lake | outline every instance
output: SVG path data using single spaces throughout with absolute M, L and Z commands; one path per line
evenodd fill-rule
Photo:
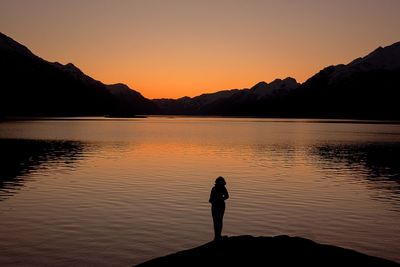
M 223 234 L 266 236 L 282 235 L 301 236 L 319 242 L 345 247 L 400 262 L 400 125 L 359 121 L 258 119 L 253 118 L 153 117 L 132 119 L 75 118 L 10 121 L 0 122 L 0 151 L 2 166 L 0 172 L 0 266 L 62 266 L 69 265 L 92 266 L 130 266 L 152 258 L 200 245 L 213 239 L 212 219 L 208 198 L 216 176 L 225 176 L 230 196 L 226 203 Z

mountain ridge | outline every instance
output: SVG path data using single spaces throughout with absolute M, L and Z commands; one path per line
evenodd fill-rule
M 183 97 L 176 99 L 148 99 L 136 91 L 121 83 L 107 85 L 87 75 L 72 63 L 62 64 L 58 62 L 49 62 L 32 53 L 28 48 L 0 32 L 0 72 L 2 76 L 0 80 L 0 116 L 97 116 L 102 115 L 129 116 L 138 114 L 199 115 L 310 118 L 394 119 L 400 119 L 400 110 L 395 107 L 400 99 L 400 41 L 384 47 L 379 47 L 365 56 L 357 58 L 346 64 L 332 65 L 324 68 L 301 84 L 293 78 L 276 79 L 268 83 L 262 81 L 249 88 L 224 90 L 191 97 Z
M 271 86 L 275 82 L 293 79 L 289 77 L 283 80 L 276 79 L 268 84 L 264 82 L 259 82 L 251 88 L 237 89 L 232 94 L 225 98 L 218 98 L 212 103 L 201 105 L 199 99 L 204 98 L 204 94 L 193 98 L 167 99 L 153 99 L 159 106 L 163 114 L 196 115 L 241 116 L 282 117 L 301 118 L 341 118 L 364 119 L 400 119 L 400 113 L 396 106 L 396 102 L 400 100 L 400 41 L 391 45 L 380 47 L 363 57 L 359 57 L 347 64 L 332 65 L 324 68 L 300 84 L 293 80 L 287 91 L 280 87 L 274 90 L 256 89 Z M 260 97 L 255 95 L 257 91 L 263 92 Z M 207 94 L 217 96 L 219 92 Z M 220 92 L 233 91 L 225 90 Z
M 286 94 L 290 90 L 297 88 L 299 84 L 294 78 L 289 77 L 282 79 L 276 79 L 268 83 L 262 81 L 249 88 L 224 90 L 213 93 L 208 93 L 193 97 L 184 97 L 176 99 L 153 99 L 153 101 L 157 103 L 166 114 L 171 113 L 177 113 L 183 115 L 210 115 L 211 110 L 217 112 L 220 104 L 226 100 L 232 100 L 235 98 L 249 98 L 257 100 L 273 95 L 282 94 Z
M 0 32 L 0 71 L 2 75 L 0 81 L 1 86 L 0 95 L 0 116 L 86 116 L 119 115 L 129 116 L 137 114 L 154 114 L 158 109 L 155 104 L 127 86 L 123 90 L 125 95 L 129 96 L 128 100 L 120 97 L 121 93 L 117 94 L 113 93 L 114 85 L 107 85 L 87 75 L 72 63 L 62 64 L 58 62 L 49 62 L 32 53 L 28 48 Z

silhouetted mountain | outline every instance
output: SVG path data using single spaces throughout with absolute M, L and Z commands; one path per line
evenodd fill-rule
M 202 115 L 235 115 L 235 110 L 240 110 L 251 115 L 252 111 L 250 107 L 253 103 L 280 96 L 286 96 L 291 90 L 296 89 L 299 85 L 295 79 L 289 77 L 283 80 L 277 79 L 268 84 L 265 82 L 260 82 L 249 89 L 236 89 L 220 91 L 215 93 L 204 94 L 193 98 L 188 97 L 184 97 L 176 100 L 172 99 L 154 99 L 154 100 L 165 114 L 179 114 Z
M 298 237 L 280 236 L 268 237 L 236 236 L 222 239 L 220 242 L 210 242 L 201 246 L 151 260 L 135 266 L 146 267 L 177 266 L 281 266 L 376 266 L 399 266 L 399 264 L 383 259 L 366 255 L 355 251 L 334 246 L 316 243 L 310 240 Z
M 282 106 L 293 113 L 300 110 L 299 114 L 303 117 L 332 117 L 355 118 L 386 119 L 400 119 L 400 111 L 397 107 L 397 104 L 400 99 L 400 42 L 384 48 L 379 48 L 363 58 L 357 59 L 346 65 L 330 66 L 322 70 L 304 83 L 287 100 L 286 98 Z
M 152 101 L 144 97 L 138 92 L 130 88 L 126 85 L 121 83 L 117 83 L 119 84 L 106 85 L 106 88 L 116 100 L 118 104 L 113 114 L 110 115 L 119 116 L 130 116 L 130 114 L 153 114 L 157 113 L 159 109 L 157 105 Z
M 400 99 L 400 42 L 383 48 L 381 47 L 364 57 L 356 59 L 346 65 L 329 66 L 313 76 L 301 85 L 291 78 L 287 78 L 283 80 L 276 80 L 270 83 L 261 82 L 249 89 L 223 91 L 211 94 L 206 94 L 192 98 L 186 97 L 175 100 L 171 99 L 154 99 L 164 114 L 213 115 L 282 117 L 346 118 L 393 119 L 400 119 L 400 109 L 396 107 Z
M 122 114 L 126 115 L 140 113 L 153 113 L 157 110 L 155 105 L 135 91 L 124 85 L 124 93 L 128 98 L 121 99 L 121 93 L 113 93 L 115 85 L 108 86 L 88 76 L 71 63 L 64 65 L 57 62 L 51 63 L 33 54 L 29 49 L 13 40 L 0 32 L 0 69 L 1 77 L 0 82 L 1 86 L 0 95 L 0 116 L 65 116 L 88 115 Z
M 377 49 L 365 57 L 356 59 L 346 65 L 342 64 L 325 68 L 302 84 L 298 84 L 293 78 L 277 79 L 269 83 L 261 82 L 249 89 L 235 89 L 206 94 L 191 98 L 187 97 L 176 99 L 160 99 L 148 100 L 139 93 L 122 84 L 106 85 L 88 76 L 71 63 L 64 65 L 56 62 L 51 63 L 36 56 L 28 49 L 0 32 L 0 71 L 2 75 L 0 81 L 0 117 L 16 115 L 25 116 L 61 116 L 94 115 L 129 116 L 136 114 L 175 114 L 198 115 L 247 116 L 282 117 L 348 118 L 391 119 L 400 119 L 400 109 L 396 108 L 400 98 L 400 43 Z

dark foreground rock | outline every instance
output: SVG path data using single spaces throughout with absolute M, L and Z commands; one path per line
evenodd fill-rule
M 380 258 L 370 256 L 351 250 L 329 245 L 319 244 L 307 239 L 296 237 L 283 236 L 269 237 L 237 236 L 224 239 L 218 242 L 210 242 L 198 247 L 148 261 L 137 266 L 143 267 L 158 266 L 376 266 L 380 267 L 391 266 L 400 266 L 399 264 Z

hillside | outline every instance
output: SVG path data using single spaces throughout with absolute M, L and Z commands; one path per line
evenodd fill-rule
M 26 47 L 0 32 L 0 117 L 11 116 L 101 116 L 106 115 L 127 117 L 139 114 L 211 115 L 224 116 L 252 116 L 302 118 L 342 118 L 365 119 L 400 119 L 400 111 L 397 107 L 400 97 L 400 42 L 384 47 L 379 47 L 367 55 L 356 59 L 349 63 L 326 67 L 301 84 L 291 77 L 276 79 L 270 83 L 260 82 L 250 88 L 225 90 L 192 97 L 184 97 L 177 99 L 147 99 L 138 92 L 121 83 L 108 85 L 92 78 L 71 63 L 64 65 L 57 62 L 49 62 L 35 55 Z
M 106 85 L 88 76 L 71 63 L 64 65 L 57 62 L 49 62 L 35 55 L 27 48 L 0 32 L 0 82 L 1 86 L 0 93 L 0 116 L 88 116 L 112 114 L 130 115 L 156 112 L 157 108 L 151 101 L 145 98 L 139 93 L 126 86 Z
M 222 91 L 211 94 L 206 94 L 191 98 L 187 97 L 178 99 L 155 99 L 161 110 L 165 114 L 208 115 L 237 116 L 287 117 L 333 118 L 378 119 L 400 119 L 400 109 L 397 108 L 397 104 L 400 100 L 400 42 L 383 48 L 380 47 L 366 56 L 354 60 L 347 65 L 343 64 L 325 68 L 314 75 L 302 84 L 298 84 L 293 78 L 287 78 L 283 80 L 278 79 L 270 83 L 261 82 L 249 89 L 240 89 Z
M 277 79 L 270 83 L 260 82 L 249 89 L 236 89 L 219 91 L 215 93 L 203 94 L 194 98 L 186 97 L 176 99 L 154 99 L 153 101 L 158 104 L 161 110 L 165 114 L 200 115 L 231 115 L 230 110 L 234 109 L 238 106 L 261 101 L 280 96 L 286 96 L 291 90 L 296 89 L 299 85 L 295 79 L 289 77 L 283 80 Z M 247 113 L 252 112 L 246 106 L 240 111 Z

